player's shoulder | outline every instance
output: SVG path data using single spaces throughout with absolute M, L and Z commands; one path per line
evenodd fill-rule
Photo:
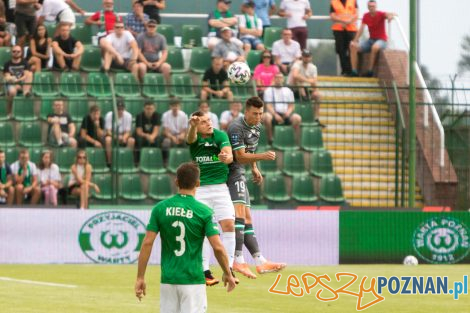
M 238 117 L 232 121 L 229 126 L 227 130 L 227 131 L 230 135 L 231 132 L 237 131 L 243 129 L 243 125 L 242 120 L 243 117 Z

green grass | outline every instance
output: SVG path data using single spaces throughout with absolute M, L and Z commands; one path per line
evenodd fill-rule
M 146 276 L 147 284 L 147 295 L 140 304 L 135 297 L 133 291 L 137 265 L 0 265 L 0 276 L 28 280 L 77 285 L 75 289 L 34 285 L 0 280 L 0 313 L 48 313 L 53 312 L 82 313 L 159 312 L 159 267 L 150 265 Z M 255 280 L 241 279 L 241 284 L 229 295 L 220 285 L 208 288 L 208 312 L 246 312 L 250 313 L 265 312 L 333 312 L 337 313 L 356 312 L 356 297 L 342 294 L 337 301 L 323 302 L 316 299 L 314 295 L 319 288 L 315 287 L 310 295 L 305 295 L 300 298 L 270 294 L 268 290 L 276 279 L 276 274 L 267 274 Z M 299 277 L 307 271 L 318 275 L 327 273 L 333 280 L 328 285 L 335 289 L 344 284 L 335 282 L 334 274 L 338 272 L 355 272 L 361 278 L 366 275 L 369 279 L 366 283 L 366 287 L 370 285 L 370 277 L 385 276 L 416 276 L 449 275 L 449 288 L 453 287 L 453 281 L 462 281 L 464 275 L 469 275 L 470 266 L 466 265 L 439 266 L 421 265 L 417 267 L 408 267 L 396 265 L 344 265 L 325 267 L 288 267 L 284 272 L 277 289 L 286 290 L 286 279 L 289 274 L 295 274 Z M 470 312 L 470 295 L 462 295 L 458 301 L 453 300 L 452 295 L 392 295 L 384 292 L 385 300 L 362 312 L 423 312 L 427 313 L 444 312 L 449 313 Z M 359 281 L 347 289 L 358 292 Z M 375 298 L 369 294 L 362 300 L 367 303 Z M 332 297 L 331 293 L 324 291 L 322 297 Z M 215 269 L 215 273 L 220 276 L 220 270 Z

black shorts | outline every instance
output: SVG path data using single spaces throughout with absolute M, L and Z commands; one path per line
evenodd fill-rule
M 15 18 L 15 24 L 17 28 L 17 37 L 22 37 L 25 35 L 30 34 L 28 35 L 33 35 L 36 28 L 36 17 L 34 16 L 25 15 L 20 13 L 16 13 Z
M 288 116 L 290 117 L 284 118 L 283 117 L 284 123 L 280 124 L 273 116 L 272 124 L 273 126 L 280 125 L 291 125 L 291 121 L 290 119 L 292 115 Z
M 227 185 L 230 193 L 231 199 L 234 204 L 240 203 L 246 205 L 244 206 L 251 207 L 249 191 L 247 187 L 246 181 L 246 177 L 243 173 L 239 175 L 230 175 L 227 181 Z
M 122 65 L 117 63 L 114 59 L 111 64 L 111 68 L 115 69 L 124 70 L 131 70 L 131 68 L 130 66 L 133 61 L 132 61 L 129 59 L 124 59 L 124 63 Z

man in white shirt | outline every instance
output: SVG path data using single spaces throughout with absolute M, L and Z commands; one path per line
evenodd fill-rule
M 117 106 L 118 118 L 116 122 L 117 124 L 116 126 L 117 134 L 114 134 L 116 137 L 120 146 L 124 146 L 132 150 L 134 149 L 135 139 L 131 136 L 132 126 L 132 115 L 125 110 L 125 104 L 122 102 L 118 102 Z M 109 163 L 111 163 L 112 156 L 113 122 L 113 112 L 111 111 L 106 114 L 105 119 L 105 129 L 106 133 L 105 142 L 105 146 L 107 161 Z
M 170 110 L 166 111 L 162 116 L 163 135 L 162 148 L 162 154 L 165 164 L 168 160 L 169 150 L 172 146 L 184 147 L 186 143 L 186 133 L 188 125 L 188 116 L 181 109 L 181 103 L 180 99 L 176 98 L 172 98 L 170 101 Z
M 309 0 L 282 0 L 280 4 L 280 11 L 277 13 L 282 17 L 287 17 L 287 28 L 292 29 L 293 39 L 299 43 L 302 49 L 308 48 L 307 47 L 308 30 L 306 21 L 311 17 L 313 13 L 311 9 Z
M 282 32 L 282 39 L 278 40 L 273 43 L 272 50 L 272 54 L 275 59 L 275 63 L 280 69 L 283 74 L 286 75 L 290 72 L 290 67 L 296 60 L 300 59 L 301 55 L 301 51 L 300 44 L 296 41 L 292 40 L 292 32 L 289 28 L 285 28 Z
M 264 101 L 266 105 L 266 112 L 264 113 L 263 120 L 266 130 L 268 142 L 272 144 L 273 136 L 273 125 L 292 125 L 296 135 L 296 140 L 299 141 L 300 137 L 300 126 L 302 119 L 300 115 L 294 112 L 295 104 L 294 94 L 290 88 L 284 86 L 284 77 L 282 73 L 277 73 L 275 77 L 273 86 L 267 88 L 264 93 Z
M 103 38 L 100 42 L 101 47 L 104 53 L 104 60 L 103 68 L 105 72 L 109 71 L 111 67 L 119 69 L 124 69 L 129 70 L 139 81 L 139 78 L 144 76 L 146 69 L 146 65 L 143 63 L 136 63 L 139 55 L 139 49 L 136 41 L 133 35 L 128 31 L 124 29 L 124 23 L 121 21 L 116 21 L 114 28 L 114 32 Z
M 243 48 L 247 54 L 251 49 L 260 50 L 264 50 L 264 45 L 260 38 L 262 37 L 263 33 L 263 26 L 262 21 L 255 13 L 255 6 L 254 2 L 250 1 L 242 4 L 242 10 L 245 14 L 239 16 L 239 27 L 240 39 L 243 43 Z
M 230 104 L 230 109 L 222 112 L 220 118 L 220 129 L 226 131 L 231 122 L 235 119 L 239 117 L 243 117 L 245 115 L 241 112 L 242 110 L 242 104 L 240 100 L 233 100 Z
M 33 162 L 30 162 L 30 158 L 29 153 L 27 149 L 22 149 L 19 153 L 19 159 L 11 165 L 11 170 L 14 177 L 15 185 L 15 190 L 16 204 L 21 205 L 26 197 L 31 199 L 31 204 L 36 204 L 39 202 L 41 194 L 37 176 L 38 172 L 36 166 Z
M 84 16 L 85 11 L 78 6 L 73 0 L 44 0 L 41 9 L 36 13 L 39 17 L 38 24 L 43 24 L 44 20 L 48 22 L 57 22 L 61 24 L 67 24 L 73 29 L 75 28 L 75 24 L 76 20 L 75 15 L 73 11 L 74 10 Z M 54 34 L 48 34 L 51 36 Z

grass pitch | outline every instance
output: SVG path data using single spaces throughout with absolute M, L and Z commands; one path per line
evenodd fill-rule
M 159 266 L 149 266 L 146 274 L 147 288 L 147 295 L 140 304 L 135 297 L 133 288 L 137 269 L 137 265 L 0 265 L 0 277 L 6 277 L 15 279 L 62 284 L 76 285 L 76 288 L 49 286 L 13 281 L 0 280 L 0 313 L 48 313 L 55 312 L 78 313 L 122 313 L 136 312 L 142 313 L 159 311 Z M 319 288 L 315 286 L 311 294 L 300 297 L 276 295 L 267 292 L 277 278 L 276 274 L 266 274 L 251 281 L 241 276 L 241 283 L 232 293 L 227 294 L 221 285 L 208 288 L 208 312 L 221 312 L 225 313 L 292 312 L 298 313 L 309 312 L 335 313 L 356 312 L 356 297 L 343 294 L 336 301 L 322 302 L 316 299 L 315 294 Z M 470 274 L 470 266 L 466 265 L 438 266 L 422 265 L 415 267 L 408 267 L 396 265 L 342 265 L 325 267 L 286 267 L 276 290 L 286 290 L 286 280 L 288 275 L 293 274 L 300 278 L 303 273 L 310 272 L 318 275 L 327 274 L 333 279 L 328 285 L 336 289 L 345 283 L 335 282 L 334 274 L 338 272 L 351 272 L 359 275 L 358 281 L 347 289 L 358 293 L 360 280 L 364 276 L 368 276 L 366 287 L 370 285 L 370 278 L 380 276 L 449 276 L 449 289 L 453 288 L 453 281 L 463 281 L 463 275 Z M 453 300 L 452 295 L 390 295 L 387 291 L 383 294 L 385 300 L 361 312 L 421 312 L 426 313 L 447 312 L 470 312 L 470 295 L 461 295 L 460 300 Z M 362 301 L 367 303 L 375 298 L 369 293 Z M 330 297 L 333 295 L 325 291 L 322 297 Z M 215 268 L 215 272 L 220 278 L 220 269 Z

